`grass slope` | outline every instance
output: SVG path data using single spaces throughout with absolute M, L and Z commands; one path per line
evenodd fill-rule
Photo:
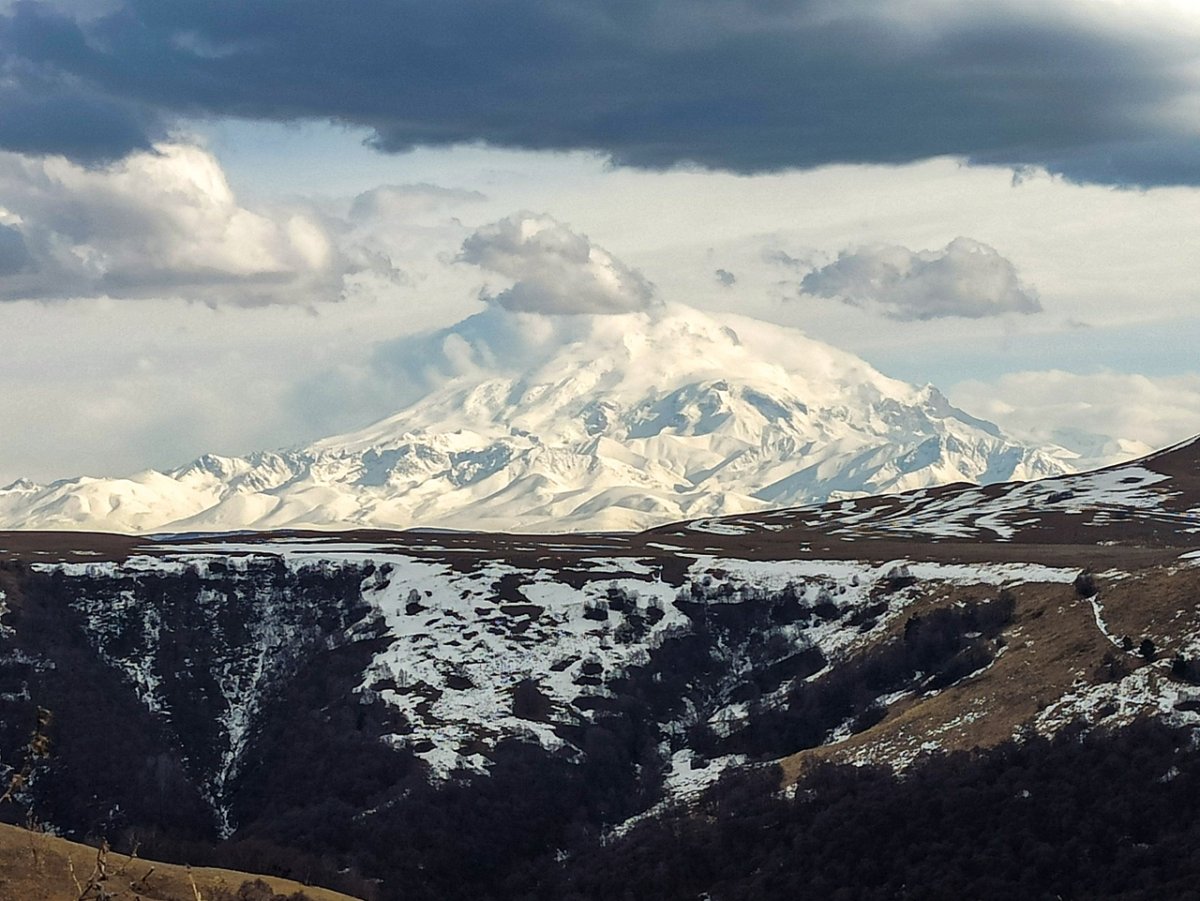
M 350 896 L 276 877 L 262 876 L 214 868 L 193 868 L 133 858 L 112 852 L 103 855 L 104 881 L 97 880 L 89 891 L 89 880 L 99 875 L 98 849 L 90 846 L 0 823 L 0 898 L 24 901 L 90 901 L 101 897 L 110 901 L 221 901 L 222 896 L 233 899 L 244 882 L 259 879 L 268 885 L 274 894 L 289 897 L 297 893 L 312 901 L 355 901 Z

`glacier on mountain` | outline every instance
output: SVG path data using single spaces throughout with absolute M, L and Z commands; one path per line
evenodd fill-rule
M 631 530 L 671 521 L 912 489 L 959 481 L 987 483 L 1040 478 L 1073 471 L 1072 454 L 1058 447 L 1030 447 L 1005 437 L 996 426 L 956 409 L 934 386 L 919 387 L 884 376 L 863 360 L 791 329 L 732 315 L 711 315 L 677 304 L 639 313 L 550 317 L 507 311 L 494 305 L 457 325 L 413 341 L 412 383 L 420 396 L 398 412 L 366 428 L 289 450 L 234 457 L 206 455 L 172 472 L 147 471 L 125 478 L 75 478 L 41 486 L 22 481 L 0 490 L 0 527 L 148 532 L 205 530 L 419 526 L 517 531 Z

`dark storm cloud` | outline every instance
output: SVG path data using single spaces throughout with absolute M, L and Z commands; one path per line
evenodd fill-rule
M 1161 11 L 1151 14 L 1116 5 L 1012 2 L 939 3 L 808 0 L 381 0 L 127 0 L 111 13 L 82 23 L 41 3 L 21 2 L 0 26 L 0 51 L 13 118 L 0 130 L 3 146 L 99 158 L 149 143 L 165 118 L 211 115 L 282 121 L 317 117 L 370 127 L 374 146 L 386 151 L 472 141 L 534 149 L 596 149 L 621 163 L 654 168 L 686 162 L 745 173 L 841 162 L 900 163 L 947 153 L 1005 165 L 1042 165 L 1075 179 L 1122 184 L 1200 183 L 1200 149 L 1194 121 L 1180 113 L 1193 91 L 1200 44 Z M 50 101 L 40 113 L 34 89 L 49 83 L 57 103 L 93 101 L 91 126 L 70 132 Z
M 10 276 L 28 269 L 33 265 L 33 261 L 20 230 L 0 224 L 0 276 Z
M 0 18 L 0 148 L 34 155 L 60 153 L 84 163 L 100 163 L 117 159 L 134 150 L 147 149 L 166 133 L 161 112 L 138 98 L 125 97 L 90 81 L 85 73 L 74 73 L 58 60 L 84 61 L 90 54 L 79 28 L 46 6 L 17 4 L 13 15 Z
M 47 85 L 36 91 L 0 86 L 0 148 L 34 155 L 61 153 L 83 163 L 100 163 L 118 159 L 133 150 L 148 149 L 152 141 L 164 133 L 152 111 L 133 104 L 119 102 L 91 91 L 65 86 Z

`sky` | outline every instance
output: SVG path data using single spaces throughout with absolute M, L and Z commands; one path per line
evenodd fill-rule
M 0 0 L 0 483 L 177 466 L 204 452 L 235 454 L 302 443 L 385 416 L 405 401 L 379 377 L 389 341 L 456 323 L 490 305 L 550 317 L 620 312 L 670 302 L 775 321 L 862 356 L 889 376 L 938 385 L 955 403 L 1028 441 L 1056 441 L 1091 457 L 1162 446 L 1200 432 L 1200 4 L 1178 0 L 873 0 L 354 0 Z

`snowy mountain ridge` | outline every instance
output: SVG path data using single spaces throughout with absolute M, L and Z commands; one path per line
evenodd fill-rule
M 0 527 L 140 531 L 431 526 L 520 531 L 634 530 L 669 521 L 969 481 L 985 483 L 1039 478 L 1073 471 L 1071 455 L 1062 449 L 1027 447 L 1005 437 L 997 427 L 954 408 L 936 388 L 915 386 L 883 376 L 864 361 L 792 330 L 736 316 L 710 316 L 686 307 L 670 306 L 656 312 L 601 316 L 545 317 L 491 309 L 427 338 L 417 357 L 431 383 L 424 396 L 373 426 L 296 449 L 237 457 L 204 456 L 172 472 L 147 471 L 124 479 L 77 478 L 43 486 L 20 482 L 0 490 Z

